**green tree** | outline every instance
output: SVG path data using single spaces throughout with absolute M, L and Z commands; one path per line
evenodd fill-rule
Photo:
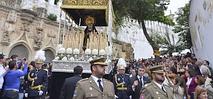
M 189 25 L 189 13 L 190 11 L 189 4 L 186 4 L 184 7 L 180 8 L 177 14 L 178 16 L 176 20 L 177 24 L 176 23 L 175 27 L 173 31 L 176 33 L 179 33 L 180 40 L 182 41 L 182 46 L 183 44 L 184 49 L 190 49 L 192 45 L 191 38 L 190 30 Z
M 139 24 L 143 30 L 143 32 L 145 36 L 150 44 L 152 46 L 153 50 L 159 50 L 159 48 L 158 44 L 155 43 L 149 35 L 146 28 L 144 19 L 145 20 L 149 20 L 162 22 L 166 24 L 173 25 L 174 25 L 174 22 L 167 16 L 165 16 L 164 12 L 167 8 L 167 4 L 168 5 L 170 1 L 168 0 L 112 0 L 115 13 L 116 19 L 117 20 L 121 20 L 125 17 L 129 17 L 134 19 L 138 21 Z
M 54 14 L 49 14 L 47 17 L 48 19 L 52 21 L 56 21 L 57 20 L 57 16 Z
M 161 55 L 170 54 L 172 54 L 174 52 L 181 52 L 179 51 L 183 50 L 183 46 L 181 44 L 183 43 L 181 43 L 182 41 L 175 39 L 175 34 L 172 34 L 168 32 L 167 32 L 163 35 L 159 35 L 161 34 L 154 33 L 150 35 L 152 39 L 159 47 L 163 49 L 164 50 L 159 51 L 161 52 Z

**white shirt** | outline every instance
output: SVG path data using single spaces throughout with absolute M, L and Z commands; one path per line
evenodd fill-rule
M 0 64 L 0 89 L 2 89 L 3 84 L 4 80 L 4 76 L 6 72 L 6 71 L 2 64 Z
M 165 92 L 166 92 L 166 90 L 163 86 L 163 83 L 162 85 L 158 83 L 155 81 L 154 82 L 159 88 Z
M 103 88 L 103 79 L 101 78 L 99 78 L 95 76 L 91 75 L 91 76 L 95 82 L 98 87 L 99 87 L 98 80 L 101 80 L 101 84 Z
M 162 89 L 162 85 L 158 83 L 155 81 L 153 82 L 161 89 Z
M 144 82 L 143 77 L 145 76 L 137 76 L 139 80 L 140 82 L 141 80 L 141 85 L 144 86 Z
M 187 78 L 187 82 L 186 83 L 188 89 L 189 87 L 189 86 L 192 80 L 192 78 Z

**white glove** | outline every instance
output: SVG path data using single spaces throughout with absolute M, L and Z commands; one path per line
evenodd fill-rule
M 43 91 L 37 91 L 39 92 L 39 96 L 41 96 L 43 93 Z
M 117 99 L 118 97 L 116 94 L 115 97 Z
M 28 97 L 28 93 L 26 93 L 23 95 L 27 98 Z

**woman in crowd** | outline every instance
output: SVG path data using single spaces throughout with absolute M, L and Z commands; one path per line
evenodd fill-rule
M 9 71 L 7 73 L 4 78 L 5 82 L 4 83 L 3 98 L 4 99 L 18 99 L 19 97 L 20 80 L 20 76 L 21 77 L 27 74 L 27 69 L 28 67 L 27 62 L 24 61 L 23 64 L 24 62 L 24 67 L 23 71 L 19 69 L 16 68 L 18 68 L 16 62 L 16 60 L 13 60 L 8 63 L 9 67 Z
M 188 98 L 189 99 L 194 99 L 194 95 L 195 89 L 197 85 L 196 81 L 196 77 L 194 76 L 193 75 L 192 71 L 187 69 L 185 72 L 186 79 L 185 77 L 186 81 L 186 83 L 187 89 L 186 87 Z
M 173 66 L 171 67 L 169 67 L 166 73 L 166 78 L 164 82 L 164 84 L 170 87 L 173 91 L 174 96 L 173 99 L 183 99 L 184 95 L 184 87 L 180 85 L 182 85 L 183 82 L 184 84 L 184 79 L 182 79 L 179 75 L 178 77 L 177 69 Z
M 208 97 L 207 90 L 205 88 L 201 87 L 200 87 L 196 89 L 195 94 L 195 98 L 193 99 L 208 99 Z

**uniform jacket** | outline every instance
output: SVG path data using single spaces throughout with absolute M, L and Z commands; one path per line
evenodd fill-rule
M 131 91 L 132 91 L 131 88 L 131 81 L 129 75 L 125 74 L 124 75 L 116 74 L 114 77 L 113 82 L 115 86 L 115 93 L 117 94 L 119 91 L 117 87 L 118 84 L 124 83 L 124 85 L 127 89 L 126 92 L 129 96 Z
M 45 94 L 47 90 L 48 82 L 47 71 L 41 69 L 39 70 L 33 69 L 35 70 L 30 71 L 27 78 L 28 78 L 27 85 L 27 92 L 29 97 L 34 96 L 39 96 L 38 90 L 31 89 L 31 87 L 35 87 L 36 86 L 41 85 L 43 86 L 41 90 Z M 34 78 L 32 79 L 36 78 L 34 81 L 34 82 L 28 79 L 32 78 Z
M 140 94 L 142 87 L 142 83 L 139 79 L 138 76 L 134 76 L 132 77 L 131 78 L 131 85 L 135 84 L 134 83 L 134 81 L 138 81 L 139 84 L 136 86 L 135 85 L 135 89 L 132 89 L 132 93 L 131 96 L 132 94 L 132 99 L 139 99 L 140 98 Z M 148 77 L 144 76 L 143 77 L 144 85 L 148 83 L 150 83 L 150 79 Z
M 73 99 L 115 99 L 114 87 L 112 83 L 109 81 L 105 79 L 103 79 L 103 92 L 100 90 L 98 86 L 95 82 L 92 77 L 84 79 L 83 79 L 78 82 L 77 85 L 75 92 L 73 96 Z
M 60 99 L 72 99 L 73 98 L 74 90 L 75 92 L 76 83 L 83 78 L 79 75 L 76 75 L 72 77 L 66 79 L 63 86 L 61 91 L 61 95 Z
M 164 86 L 164 89 L 167 91 L 165 92 L 160 88 L 152 81 L 152 82 L 146 85 L 145 86 L 143 90 L 142 89 L 141 98 L 139 99 L 173 99 L 173 95 L 172 91 L 168 86 Z

